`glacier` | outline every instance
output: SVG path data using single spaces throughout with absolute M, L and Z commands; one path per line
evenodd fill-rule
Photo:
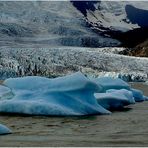
M 4 1 L 0 1 L 0 28 L 1 44 L 0 46 L 19 47 L 36 47 L 41 46 L 39 47 L 52 46 L 74 46 L 89 47 L 112 46 L 116 46 L 120 44 L 120 41 L 102 35 L 94 32 L 88 25 L 83 15 L 74 7 L 70 1 L 9 1 L 11 2 Z
M 11 133 L 11 130 L 4 125 L 0 124 L 0 135 L 9 134 Z
M 127 83 L 122 80 L 118 78 L 105 77 L 99 78 L 93 79 L 95 78 L 88 78 L 80 72 L 75 72 L 77 73 L 70 74 L 66 76 L 54 78 L 49 78 L 37 76 L 32 76 L 13 78 L 6 79 L 0 87 L 0 113 L 14 113 L 34 115 L 59 116 L 73 116 L 92 115 L 111 114 L 110 110 L 116 110 L 128 105 L 133 104 L 136 102 L 147 100 L 147 97 L 142 95 L 144 94 L 139 90 L 134 89 L 130 87 Z
M 98 49 L 94 48 L 68 47 L 51 47 L 45 48 L 0 48 L 1 57 L 0 60 L 0 79 L 4 80 L 11 77 L 17 77 L 30 75 L 34 75 L 50 77 L 54 77 L 66 75 L 66 74 L 75 72 L 80 71 L 88 76 L 97 77 L 106 74 L 106 76 L 110 76 L 116 74 L 121 78 L 127 81 L 148 81 L 148 58 L 133 57 L 116 54 L 111 53 L 101 52 L 99 47 Z M 117 48 L 112 48 L 115 49 Z

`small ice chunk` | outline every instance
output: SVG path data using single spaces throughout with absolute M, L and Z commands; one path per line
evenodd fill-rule
M 143 96 L 144 100 L 147 101 L 148 101 L 148 97 L 147 96 Z
M 8 134 L 12 133 L 10 129 L 5 126 L 1 124 L 0 125 L 0 135 Z
M 136 102 L 140 102 L 145 100 L 144 95 L 143 97 L 143 92 L 137 89 L 133 89 L 133 87 L 131 90 L 133 94 L 133 96 Z

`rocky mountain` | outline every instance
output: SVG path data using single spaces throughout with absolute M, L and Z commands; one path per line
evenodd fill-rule
M 74 6 L 84 15 L 91 28 L 95 31 L 102 34 L 102 35 L 109 36 L 112 38 L 118 39 L 122 44 L 122 46 L 133 47 L 144 41 L 148 36 L 147 30 L 148 26 L 148 2 L 140 1 L 95 1 L 83 2 L 73 1 Z
M 141 43 L 135 47 L 134 48 L 126 49 L 118 52 L 121 54 L 132 56 L 141 57 L 148 57 L 148 38 L 147 40 Z
M 86 17 L 89 23 L 91 23 L 93 27 L 97 28 L 103 31 L 112 30 L 125 32 L 131 30 L 142 27 L 148 27 L 148 18 L 147 20 L 148 12 L 148 3 L 143 1 L 142 2 L 138 1 L 97 1 L 83 2 L 88 4 L 86 5 L 90 7 L 86 7 L 85 5 L 86 11 L 86 12 L 78 7 L 82 7 L 82 2 L 75 1 L 73 2 L 74 6 L 77 6 L 78 10 L 80 10 Z M 79 3 L 79 6 L 75 4 Z
M 1 45 L 6 46 L 17 46 L 15 45 L 24 46 L 38 46 L 42 47 L 47 46 L 86 46 L 113 46 L 119 44 L 119 41 L 106 37 L 101 36 L 97 33 L 93 32 L 91 28 L 89 28 L 84 16 L 74 7 L 70 1 L 29 1 L 31 2 L 25 1 L 0 1 L 0 29 Z
M 1 46 L 12 46 L 10 47 L 21 46 L 33 47 L 40 46 L 40 47 L 47 46 L 78 46 L 91 47 L 114 46 L 118 46 L 126 40 L 126 35 L 123 33 L 129 31 L 139 28 L 143 27 L 147 27 L 148 2 L 132 2 L 128 1 L 124 2 L 112 1 L 0 1 L 0 37 Z M 134 18 L 132 14 L 136 14 Z M 125 43 L 129 44 L 129 40 Z

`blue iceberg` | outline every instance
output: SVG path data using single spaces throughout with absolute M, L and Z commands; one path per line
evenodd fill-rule
M 0 100 L 11 99 L 13 96 L 13 94 L 10 88 L 6 87 L 1 85 L 0 88 Z
M 147 96 L 143 96 L 144 100 L 144 101 L 148 101 L 148 97 Z
M 128 84 L 124 81 L 119 78 L 105 77 L 98 77 L 100 78 L 95 78 L 91 80 L 94 81 L 96 83 L 97 83 L 98 86 L 102 86 L 103 88 L 103 92 L 106 92 L 106 90 L 113 89 L 118 89 L 116 90 L 125 89 L 130 90 L 130 88 L 129 84 Z
M 60 116 L 75 116 L 103 114 L 108 114 L 112 113 L 108 110 L 116 110 L 128 105 L 133 104 L 136 102 L 143 101 L 148 99 L 140 90 L 132 89 L 127 83 L 122 80 L 118 78 L 115 79 L 110 77 L 105 77 L 94 79 L 90 79 L 85 77 L 82 73 L 78 72 L 73 74 L 62 77 L 51 79 L 43 77 L 35 76 L 31 76 L 16 78 L 10 78 L 4 81 L 3 85 L 0 85 L 0 112 L 11 113 L 27 114 L 32 115 Z
M 137 89 L 133 89 L 133 87 L 131 90 L 133 94 L 133 96 L 136 102 L 146 101 L 145 100 L 146 97 L 144 97 L 143 92 Z
M 18 113 L 36 115 L 52 115 L 56 116 L 77 115 L 81 115 L 104 114 L 109 114 L 110 112 L 97 103 L 97 101 L 95 97 L 94 98 L 94 93 L 100 92 L 102 91 L 102 87 L 91 81 L 82 74 L 79 72 L 67 76 L 51 79 L 35 76 L 31 76 L 20 78 L 10 78 L 4 81 L 3 85 L 7 88 L 11 89 L 11 94 L 10 92 L 11 99 L 4 99 L 0 100 L 0 112 L 13 113 Z
M 0 125 L 0 135 L 9 134 L 11 133 L 11 130 L 5 126 L 1 124 Z
M 105 77 L 99 77 L 101 78 L 96 78 L 91 80 L 94 81 L 98 86 L 102 86 L 103 90 L 104 93 L 108 92 L 108 91 L 113 89 L 115 90 L 119 90 L 123 89 L 127 90 L 131 92 L 135 101 L 135 102 L 139 102 L 148 100 L 148 97 L 144 96 L 142 91 L 139 91 L 141 90 L 131 88 L 129 84 L 119 78 Z M 117 94 L 117 95 L 120 100 L 119 96 L 120 98 L 120 94 Z M 114 96 L 114 93 L 113 94 Z
M 105 93 L 95 93 L 95 97 L 96 97 L 98 103 L 105 108 L 109 110 L 116 110 L 124 108 L 124 106 L 131 105 L 129 104 L 134 104 L 135 102 L 134 98 L 131 91 L 125 90 L 127 89 L 116 90 L 112 89 L 111 91 L 111 89 L 109 90 Z

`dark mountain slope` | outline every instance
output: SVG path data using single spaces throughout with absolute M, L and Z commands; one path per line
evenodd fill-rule
M 131 56 L 144 57 L 148 57 L 148 38 L 147 40 L 142 43 L 141 43 L 135 47 L 131 49 L 127 50 L 126 50 L 123 52 L 120 53 L 123 54 Z

